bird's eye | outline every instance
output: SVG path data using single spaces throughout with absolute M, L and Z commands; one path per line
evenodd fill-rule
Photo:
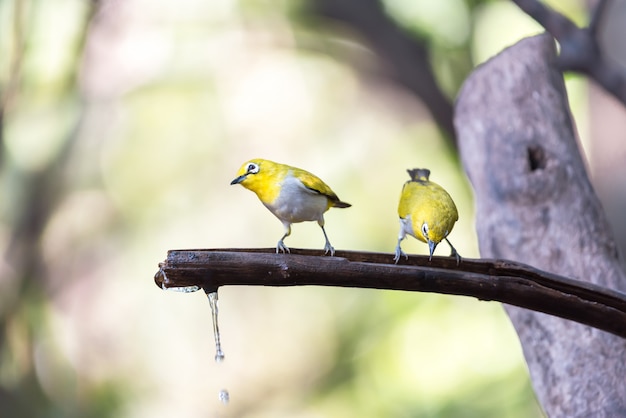
M 255 174 L 259 172 L 259 168 L 258 164 L 254 163 L 250 163 L 247 167 L 247 173 L 251 174 Z
M 428 238 L 428 233 L 429 229 L 427 223 L 423 223 L 421 228 L 423 236 L 426 238 Z

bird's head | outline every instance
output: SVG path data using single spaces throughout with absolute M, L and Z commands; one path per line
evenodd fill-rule
M 267 198 L 265 195 L 268 190 L 274 190 L 275 182 L 271 180 L 276 178 L 277 172 L 279 172 L 281 165 L 268 160 L 260 159 L 253 159 L 243 164 L 237 172 L 237 177 L 231 181 L 231 185 L 240 184 L 246 188 L 258 194 L 260 198 L 262 194 Z
M 445 226 L 440 223 L 435 223 L 429 227 L 429 225 L 426 221 L 421 224 L 420 232 L 429 247 L 430 258 L 432 259 L 432 256 L 437 245 L 448 235 L 449 231 Z
M 240 168 L 237 173 L 237 177 L 231 181 L 231 185 L 237 184 L 241 184 L 246 186 L 254 182 L 256 175 L 261 172 L 261 170 L 264 160 L 258 159 L 253 159 L 243 164 Z

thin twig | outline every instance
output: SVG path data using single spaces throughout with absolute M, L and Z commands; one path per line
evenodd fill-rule
M 335 257 L 323 256 L 320 251 L 292 249 L 290 254 L 276 254 L 274 249 L 217 249 L 213 250 L 173 250 L 168 252 L 167 259 L 160 264 L 154 281 L 163 289 L 183 289 L 215 291 L 221 286 L 232 285 L 285 286 L 310 285 L 368 288 L 428 292 L 476 297 L 480 300 L 492 300 L 514 305 L 576 321 L 626 338 L 626 294 L 584 282 L 541 271 L 526 265 L 502 260 L 477 260 L 463 259 L 457 268 L 455 258 L 435 257 L 430 263 L 427 257 L 413 256 L 394 265 L 392 254 L 343 251 L 337 251 Z
M 599 1 L 593 12 L 589 27 L 579 28 L 568 18 L 550 7 L 536 0 L 512 0 L 516 5 L 540 24 L 558 41 L 561 47 L 557 62 L 561 70 L 582 73 L 594 80 L 609 93 L 626 105 L 626 71 L 610 60 L 606 58 L 600 47 L 597 37 L 600 23 L 606 10 L 606 1 Z
M 421 100 L 429 110 L 433 118 L 445 135 L 445 139 L 452 148 L 457 150 L 456 137 L 453 124 L 452 102 L 440 88 L 429 60 L 430 51 L 425 41 L 406 33 L 392 20 L 384 10 L 384 6 L 380 0 L 316 0 L 311 2 L 318 14 L 347 24 L 361 34 L 371 48 L 382 60 L 389 72 L 389 77 L 397 83 L 405 87 Z

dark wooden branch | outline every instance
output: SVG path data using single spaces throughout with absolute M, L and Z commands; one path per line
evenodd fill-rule
M 626 294 L 541 271 L 522 264 L 500 260 L 479 260 L 463 259 L 458 268 L 454 259 L 435 257 L 430 263 L 427 257 L 414 256 L 397 264 L 393 264 L 393 255 L 377 253 L 338 251 L 334 257 L 323 256 L 319 251 L 292 249 L 292 254 L 276 254 L 274 249 L 217 249 L 213 250 L 170 250 L 166 260 L 160 264 L 155 279 L 156 284 L 163 289 L 192 288 L 212 291 L 227 285 L 286 286 L 311 285 L 368 288 L 428 292 L 476 297 L 480 300 L 495 300 L 576 321 L 626 338 Z
M 540 1 L 534 0 L 512 0 L 516 5 L 540 24 L 559 42 L 561 49 L 557 62 L 559 67 L 562 71 L 571 71 L 585 74 L 594 80 L 609 93 L 626 105 L 626 71 L 613 61 L 607 59 L 600 47 L 597 36 L 599 26 L 606 8 L 606 1 L 599 1 L 592 14 L 592 19 L 589 27 L 579 28 L 568 18 Z

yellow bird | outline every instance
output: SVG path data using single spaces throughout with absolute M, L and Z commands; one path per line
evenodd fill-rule
M 460 256 L 447 238 L 458 218 L 457 209 L 450 195 L 439 185 L 429 180 L 430 173 L 429 169 L 408 169 L 411 179 L 404 184 L 402 191 L 398 208 L 398 212 L 400 219 L 400 229 L 394 260 L 397 264 L 401 256 L 408 257 L 401 249 L 401 242 L 408 234 L 429 245 L 430 261 L 437 245 L 444 239 L 451 247 L 451 256 L 455 256 L 458 264 L 460 260 Z
M 330 243 L 324 227 L 324 219 L 323 215 L 330 207 L 346 208 L 352 205 L 341 201 L 328 185 L 319 178 L 311 173 L 298 168 L 262 159 L 253 159 L 243 164 L 231 184 L 240 184 L 255 193 L 261 201 L 283 224 L 285 232 L 277 244 L 276 251 L 289 252 L 289 248 L 282 242 L 291 232 L 291 224 L 306 221 L 317 221 L 322 230 L 325 240 L 325 254 L 329 252 L 334 256 L 334 249 Z

